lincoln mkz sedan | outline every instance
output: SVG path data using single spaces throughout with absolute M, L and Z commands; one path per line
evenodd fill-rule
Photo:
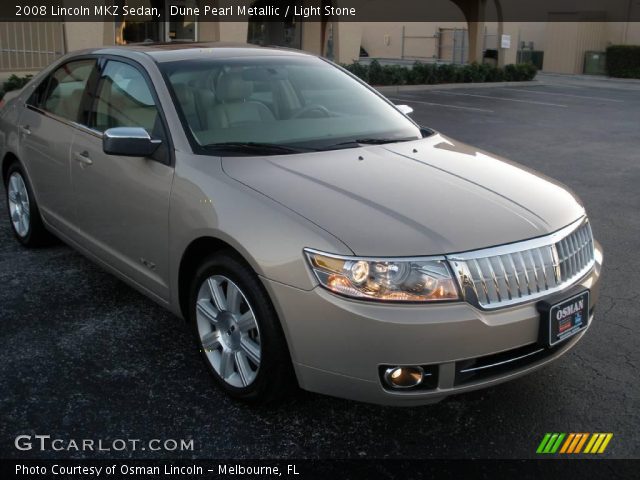
M 26 247 L 41 246 L 56 236 L 190 324 L 202 356 L 216 383 L 232 397 L 251 402 L 272 402 L 297 385 L 310 391 L 379 404 L 417 405 L 512 379 L 557 359 L 579 341 L 592 322 L 603 256 L 579 198 L 558 182 L 414 123 L 408 106 L 398 106 L 332 62 L 299 51 L 226 44 L 175 44 L 101 48 L 68 54 L 40 73 L 0 110 L 0 156 L 11 227 L 17 240 Z

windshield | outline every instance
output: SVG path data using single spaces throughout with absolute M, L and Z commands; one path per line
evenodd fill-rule
M 199 151 L 217 148 L 230 150 L 248 145 L 250 153 L 262 146 L 268 147 L 268 153 L 278 154 L 352 147 L 362 143 L 382 143 L 417 139 L 422 137 L 418 127 L 383 99 L 341 70 L 317 57 L 282 56 L 188 60 L 162 63 L 160 66 L 172 90 L 185 127 Z

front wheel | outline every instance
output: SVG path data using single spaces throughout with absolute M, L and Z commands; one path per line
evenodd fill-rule
M 198 347 L 216 382 L 231 396 L 237 399 L 255 403 L 269 402 L 279 398 L 290 389 L 292 382 L 292 368 L 285 339 L 275 311 L 265 290 L 258 277 L 244 262 L 229 252 L 213 256 L 204 261 L 198 270 L 191 288 L 190 307 L 190 319 L 195 331 Z

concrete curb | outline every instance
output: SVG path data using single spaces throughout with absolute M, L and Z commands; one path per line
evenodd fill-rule
M 588 83 L 596 82 L 603 83 L 610 83 L 627 85 L 640 85 L 640 79 L 630 78 L 620 78 L 601 75 L 573 74 L 563 74 L 539 72 L 539 75 L 544 78 L 552 80 L 563 80 Z
M 470 83 L 431 84 L 427 85 L 403 85 L 379 86 L 373 87 L 378 91 L 384 94 L 433 90 L 442 90 L 466 88 L 489 88 L 496 87 L 519 86 L 526 86 L 543 85 L 544 83 L 537 80 L 532 80 L 530 81 L 518 81 L 496 82 Z

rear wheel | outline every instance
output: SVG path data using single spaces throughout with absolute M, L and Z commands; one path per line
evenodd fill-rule
M 15 162 L 8 167 L 5 185 L 7 204 L 11 227 L 15 236 L 20 243 L 28 247 L 35 247 L 45 245 L 50 243 L 52 239 L 51 235 L 44 227 L 37 204 L 25 173 L 19 162 Z
M 198 347 L 217 384 L 234 398 L 255 403 L 269 402 L 281 397 L 290 389 L 292 382 L 292 370 L 286 343 L 276 313 L 260 280 L 248 266 L 230 252 L 224 252 L 206 259 L 198 270 L 191 288 L 190 319 L 195 331 Z

